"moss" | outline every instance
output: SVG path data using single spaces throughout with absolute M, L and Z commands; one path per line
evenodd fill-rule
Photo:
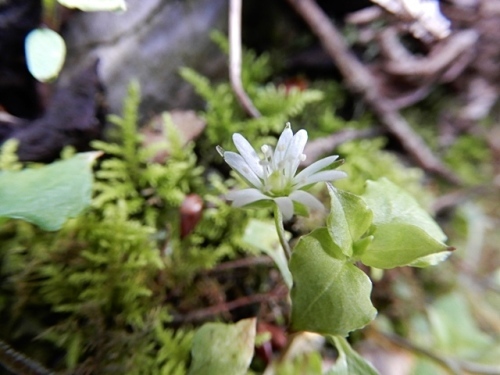
M 484 183 L 488 183 L 492 179 L 493 173 L 492 167 L 493 163 L 491 150 L 484 139 L 480 137 L 471 135 L 461 135 L 456 142 L 447 149 L 444 158 L 448 165 L 467 183 L 473 185 Z

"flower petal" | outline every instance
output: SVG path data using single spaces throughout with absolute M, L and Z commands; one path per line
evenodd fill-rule
M 279 164 L 283 161 L 288 147 L 293 137 L 293 132 L 291 129 L 290 123 L 287 123 L 283 131 L 280 136 L 275 149 L 273 161 L 274 165 L 273 166 L 275 169 L 278 168 Z
M 234 133 L 233 136 L 233 141 L 237 149 L 250 168 L 259 178 L 263 178 L 263 169 L 260 163 L 260 159 L 257 153 L 247 140 L 240 133 Z
M 277 197 L 279 198 L 274 198 L 274 200 L 277 204 L 283 216 L 283 220 L 285 221 L 291 219 L 293 215 L 294 211 L 293 203 L 291 199 L 288 197 Z
M 302 154 L 305 146 L 307 142 L 308 137 L 307 130 L 301 129 L 295 134 L 290 142 L 285 155 L 284 158 L 287 164 L 287 168 L 285 168 L 285 176 L 290 179 L 294 176 L 300 163 Z
M 308 177 L 304 180 L 297 183 L 294 187 L 294 189 L 299 189 L 305 186 L 319 182 L 328 182 L 347 177 L 347 173 L 342 171 L 334 170 L 328 170 L 324 171 L 320 171 Z
M 305 181 L 305 179 L 311 175 L 327 167 L 333 163 L 338 157 L 338 155 L 334 155 L 319 160 L 310 165 L 294 177 L 294 183 L 299 183 Z
M 247 182 L 257 188 L 262 188 L 262 182 L 258 177 L 253 171 L 242 156 L 235 152 L 225 151 L 224 154 L 224 159 L 230 167 L 240 174 Z
M 295 191 L 290 194 L 290 198 L 294 201 L 298 202 L 306 206 L 312 210 L 323 211 L 324 211 L 325 208 L 321 201 L 320 201 L 315 197 L 311 194 L 302 190 L 299 190 Z
M 261 200 L 272 199 L 265 195 L 257 189 L 244 189 L 242 190 L 237 190 L 229 192 L 226 196 L 227 199 L 233 201 L 232 205 L 236 207 L 241 207 Z

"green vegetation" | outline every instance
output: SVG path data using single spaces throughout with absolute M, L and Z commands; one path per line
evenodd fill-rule
M 255 322 L 241 326 L 218 323 L 198 330 L 197 323 L 207 320 L 233 321 L 247 316 L 221 310 L 196 320 L 191 314 L 232 298 L 268 292 L 279 277 L 265 267 L 253 267 L 238 278 L 231 272 L 226 279 L 209 274 L 220 264 L 265 253 L 272 254 L 275 239 L 264 230 L 253 233 L 256 238 L 245 237 L 248 222 L 255 228 L 270 221 L 270 211 L 233 209 L 224 198 L 229 189 L 243 184 L 240 177 L 227 171 L 215 149 L 217 145 L 233 151 L 232 134 L 240 131 L 255 147 L 272 142 L 288 120 L 293 126 L 306 128 L 313 139 L 344 128 L 366 128 L 370 123 L 369 115 L 344 121 L 335 111 L 346 99 L 337 82 L 312 82 L 305 90 L 272 84 L 269 55 L 244 54 L 243 83 L 263 117 L 249 120 L 238 105 L 228 82 L 213 83 L 193 70 L 184 67 L 180 73 L 208 103 L 202 114 L 207 126 L 201 137 L 185 144 L 167 112 L 162 117 L 164 141 L 150 145 L 145 142 L 138 119 L 140 87 L 132 82 L 125 99 L 122 116 L 109 117 L 114 126 L 106 141 L 94 141 L 93 148 L 103 154 L 94 162 L 92 195 L 83 212 L 70 216 L 58 231 L 46 232 L 41 224 L 3 217 L 0 222 L 0 304 L 0 339 L 51 369 L 66 374 L 175 374 L 198 373 L 212 357 L 203 351 L 203 343 L 212 342 L 211 332 L 228 336 L 255 335 Z M 338 351 L 340 358 L 330 375 L 359 368 L 374 372 L 351 348 L 343 336 L 369 323 L 376 313 L 369 295 L 379 269 L 363 270 L 354 265 L 360 260 L 371 266 L 391 268 L 406 265 L 428 254 L 446 249 L 443 232 L 409 195 L 428 208 L 439 186 L 430 183 L 419 168 L 409 167 L 395 154 L 385 149 L 385 137 L 347 142 L 336 150 L 346 161 L 342 168 L 350 177 L 335 184 L 341 193 L 320 186 L 313 191 L 327 205 L 339 209 L 328 217 L 325 229 L 324 220 L 299 218 L 286 228 L 292 235 L 292 245 L 298 241 L 289 267 L 298 286 L 290 293 L 296 304 L 275 314 L 273 324 L 288 326 L 290 310 L 294 329 L 325 333 Z M 396 315 L 384 299 L 373 302 L 379 313 L 376 327 L 386 326 L 386 332 L 417 332 L 419 327 L 427 328 L 418 338 L 419 344 L 434 340 L 438 349 L 455 355 L 449 343 L 454 338 L 438 330 L 451 324 L 445 313 L 466 309 L 467 299 L 445 294 L 459 285 L 454 269 L 448 264 L 444 269 L 449 278 L 436 276 L 431 269 L 420 273 L 425 285 L 415 287 L 416 274 L 401 273 L 400 288 L 385 285 L 390 299 L 398 294 L 404 302 L 406 283 L 433 302 L 431 319 L 421 311 L 398 310 Z M 487 171 L 490 157 L 479 138 L 463 137 L 448 152 L 445 160 L 472 184 L 476 166 Z M 493 348 L 485 357 L 489 364 L 499 346 L 493 337 L 481 332 L 468 309 L 459 318 L 468 322 L 467 329 L 475 335 L 470 341 L 453 331 L 462 340 L 459 355 L 468 360 L 481 359 L 476 349 Z M 277 374 L 321 373 L 321 354 L 319 350 L 276 364 Z M 22 165 L 15 157 L 16 142 L 6 142 L 0 151 L 0 174 L 44 169 L 40 166 Z M 379 254 L 399 248 L 404 239 L 372 242 L 375 234 L 409 229 L 413 229 L 409 250 L 381 263 Z M 184 233 L 182 205 L 192 195 L 204 202 L 188 233 Z M 473 223 L 470 209 L 446 226 L 450 236 Z M 245 347 L 245 356 L 234 359 L 242 374 L 248 366 L 252 344 L 237 342 Z M 228 42 L 218 33 L 213 38 L 226 51 Z M 254 357 L 250 372 L 259 373 L 262 366 Z M 308 314 L 312 304 L 319 304 L 314 322 Z M 330 283 L 329 275 L 338 272 L 337 283 Z M 393 200 L 377 199 L 389 191 Z M 419 362 L 415 367 L 428 368 L 430 362 Z M 399 326 L 404 319 L 410 322 L 404 330 Z M 331 313 L 338 317 L 332 329 Z M 351 341 L 362 340 L 362 334 L 356 334 Z M 336 304 L 340 295 L 343 303 L 341 310 Z M 370 183 L 366 192 L 366 180 L 384 180 Z M 401 207 L 415 215 L 398 212 Z M 337 221 L 339 211 L 346 219 Z M 325 305 L 336 307 L 326 311 Z

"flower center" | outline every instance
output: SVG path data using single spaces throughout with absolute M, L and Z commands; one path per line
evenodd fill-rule
M 293 191 L 293 176 L 290 172 L 295 161 L 293 157 L 290 157 L 280 160 L 276 156 L 276 154 L 270 146 L 264 145 L 261 149 L 264 156 L 260 162 L 263 168 L 263 178 L 264 192 L 274 197 L 287 196 Z M 275 150 L 282 154 L 284 150 Z
M 282 170 L 274 170 L 268 177 L 267 183 L 265 183 L 265 187 L 272 196 L 285 196 L 289 195 L 292 191 L 292 186 L 290 182 L 284 175 Z

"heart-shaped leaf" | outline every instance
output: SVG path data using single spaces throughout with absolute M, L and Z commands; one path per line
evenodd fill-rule
M 256 318 L 252 318 L 241 320 L 235 324 L 211 323 L 204 324 L 196 333 L 193 339 L 192 354 L 192 364 L 187 375 L 216 375 L 225 374 L 242 375 L 246 374 L 252 358 L 254 350 L 256 331 Z
M 438 225 L 426 211 L 420 207 L 413 197 L 387 179 L 383 178 L 377 181 L 368 181 L 363 198 L 373 213 L 373 240 L 359 255 L 362 262 L 367 265 L 379 268 L 390 268 L 407 265 L 424 266 L 435 263 L 445 258 L 451 248 L 444 244 L 446 237 Z
M 8 171 L 0 172 L 0 217 L 6 217 L 22 219 L 35 224 L 46 230 L 58 230 L 68 218 L 78 216 L 91 202 L 91 198 L 93 177 L 91 167 L 92 162 L 99 156 L 98 152 L 80 153 L 69 159 L 52 163 L 37 169 L 28 169 L 20 171 Z
M 292 328 L 298 331 L 302 330 L 316 332 L 322 334 L 339 335 L 344 336 L 353 330 L 361 328 L 372 320 L 376 314 L 376 310 L 372 305 L 370 299 L 372 284 L 366 274 L 345 259 L 336 258 L 331 249 L 335 246 L 326 228 L 320 228 L 301 238 L 293 251 L 290 263 L 290 268 L 294 283 L 291 293 L 292 307 Z

